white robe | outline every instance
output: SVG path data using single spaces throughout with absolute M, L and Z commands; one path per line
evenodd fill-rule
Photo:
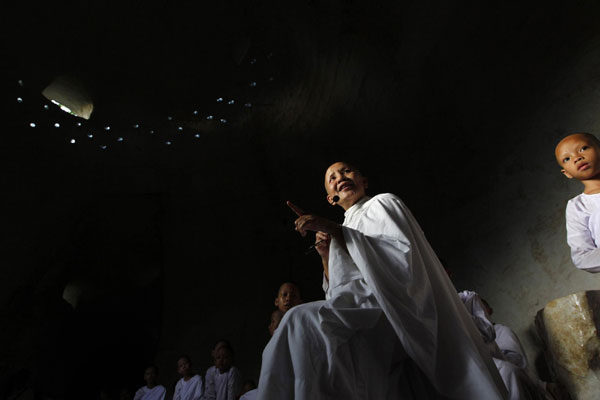
M 600 272 L 600 249 L 598 246 L 600 243 L 600 194 L 592 194 L 590 195 L 582 193 L 568 201 L 566 209 L 566 219 L 567 241 L 571 250 L 571 257 L 573 262 L 577 268 L 590 272 Z
M 325 300 L 297 306 L 287 312 L 264 351 L 258 394 L 260 400 L 385 399 L 436 398 L 427 385 L 419 385 L 418 373 L 412 368 L 406 369 L 404 361 L 408 356 L 424 373 L 440 395 L 451 399 L 503 399 L 506 394 L 503 383 L 477 330 L 415 219 L 398 197 L 384 193 L 371 199 L 365 198 L 346 211 L 343 231 L 348 253 L 333 239 L 330 247 L 329 266 L 329 285 Z
M 136 391 L 135 395 L 133 400 L 164 400 L 165 398 L 166 390 L 164 386 L 160 385 L 157 385 L 151 389 L 146 386 L 141 387 L 140 389 Z
M 504 360 L 508 361 L 521 368 L 527 368 L 528 363 L 525 351 L 515 333 L 507 326 L 500 324 L 495 324 L 494 327 L 496 334 L 496 343 L 502 353 Z
M 242 388 L 241 373 L 237 368 L 233 366 L 226 372 L 222 374 L 214 365 L 207 370 L 205 377 L 206 388 L 204 396 L 204 400 L 235 400 Z
M 252 389 L 241 396 L 239 400 L 256 400 L 258 391 L 258 389 Z
M 174 395 L 172 400 L 198 400 L 202 398 L 203 394 L 203 389 L 202 378 L 198 375 L 195 375 L 186 382 L 183 377 L 177 382 Z

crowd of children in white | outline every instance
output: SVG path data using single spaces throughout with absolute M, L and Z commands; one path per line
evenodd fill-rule
M 250 400 L 255 399 L 257 394 L 256 385 L 253 380 L 242 380 L 242 374 L 233 364 L 234 353 L 231 344 L 226 340 L 220 340 L 215 343 L 211 353 L 214 365 L 209 368 L 203 377 L 193 372 L 192 361 L 188 355 L 182 355 L 177 361 L 177 372 L 181 377 L 176 383 L 172 400 Z M 284 314 L 293 307 L 301 303 L 300 289 L 294 283 L 286 282 L 281 285 L 275 300 L 276 309 L 272 312 L 268 330 L 272 336 Z M 168 397 L 166 387 L 158 383 L 158 367 L 149 365 L 144 372 L 144 379 L 146 385 L 137 390 L 133 398 L 135 400 L 164 400 Z M 124 393 L 122 397 L 129 397 Z

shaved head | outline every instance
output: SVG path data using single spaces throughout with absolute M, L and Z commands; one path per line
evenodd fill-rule
M 588 133 L 584 132 L 580 132 L 569 135 L 565 137 L 559 142 L 555 148 L 555 156 L 558 163 L 562 166 L 562 154 L 565 146 L 572 142 L 580 140 L 584 140 L 593 145 L 600 148 L 600 141 L 595 135 Z

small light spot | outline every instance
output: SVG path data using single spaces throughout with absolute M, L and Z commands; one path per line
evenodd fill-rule
M 23 87 L 24 86 L 24 82 L 22 80 L 18 80 L 17 82 L 19 86 Z
M 54 126 L 55 128 L 59 128 L 60 126 L 60 124 L 59 123 L 55 123 Z
M 234 99 L 228 101 L 229 106 L 230 105 L 232 105 L 236 102 L 233 100 Z
M 225 124 L 226 122 L 227 124 L 227 120 L 225 119 L 220 119 L 220 122 Z
M 250 87 L 256 87 L 257 86 L 257 82 L 252 82 L 248 85 L 250 85 Z
M 180 126 L 176 129 L 178 129 L 178 131 L 183 131 L 183 127 Z
M 205 118 L 208 120 L 210 120 L 214 119 L 214 116 L 210 115 L 209 115 Z
M 200 134 L 198 133 L 194 135 L 196 138 L 200 138 Z
M 81 122 L 77 122 L 76 126 L 77 125 L 79 127 L 83 126 L 82 125 L 82 123 Z
M 256 64 L 257 61 L 256 58 L 253 58 L 250 62 L 251 66 L 252 65 Z
M 118 137 L 117 140 L 117 142 L 122 142 L 123 141 L 123 137 Z
M 107 145 L 102 145 L 99 147 L 103 150 L 106 150 L 107 149 Z
M 154 134 L 154 130 L 150 130 L 149 132 L 150 134 Z
M 32 122 L 28 125 L 32 128 L 35 128 L 36 126 L 37 125 L 33 122 Z
M 45 110 L 49 110 L 49 107 L 46 103 L 43 107 Z
M 167 118 L 170 122 L 173 118 L 171 116 L 168 116 Z
M 18 103 L 22 103 L 23 102 L 23 98 L 19 97 L 18 96 L 17 101 Z
M 173 143 L 170 141 L 166 141 L 165 143 L 166 145 L 170 145 Z
M 93 133 L 92 135 L 91 133 L 86 136 L 91 139 L 92 137 L 93 139 Z
M 220 97 L 219 98 L 218 97 L 216 101 L 219 102 L 223 102 L 223 99 L 224 98 Z
M 139 128 L 139 124 L 135 124 L 134 126 L 133 124 L 133 128 L 138 129 Z
M 193 113 L 193 115 L 198 115 L 198 111 L 196 110 L 194 110 Z
M 70 142 L 71 144 L 75 144 L 76 142 L 76 140 L 75 139 L 71 139 Z
M 105 125 L 104 130 L 108 131 L 112 128 L 110 126 L 106 126 Z
M 245 103 L 244 106 L 248 108 L 251 108 L 252 106 L 252 104 L 250 103 Z

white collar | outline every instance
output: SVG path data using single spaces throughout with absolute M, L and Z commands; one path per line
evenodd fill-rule
M 346 219 L 358 212 L 367 201 L 371 199 L 371 197 L 367 196 L 365 196 L 362 198 L 353 205 L 348 209 L 345 211 L 344 215 Z

